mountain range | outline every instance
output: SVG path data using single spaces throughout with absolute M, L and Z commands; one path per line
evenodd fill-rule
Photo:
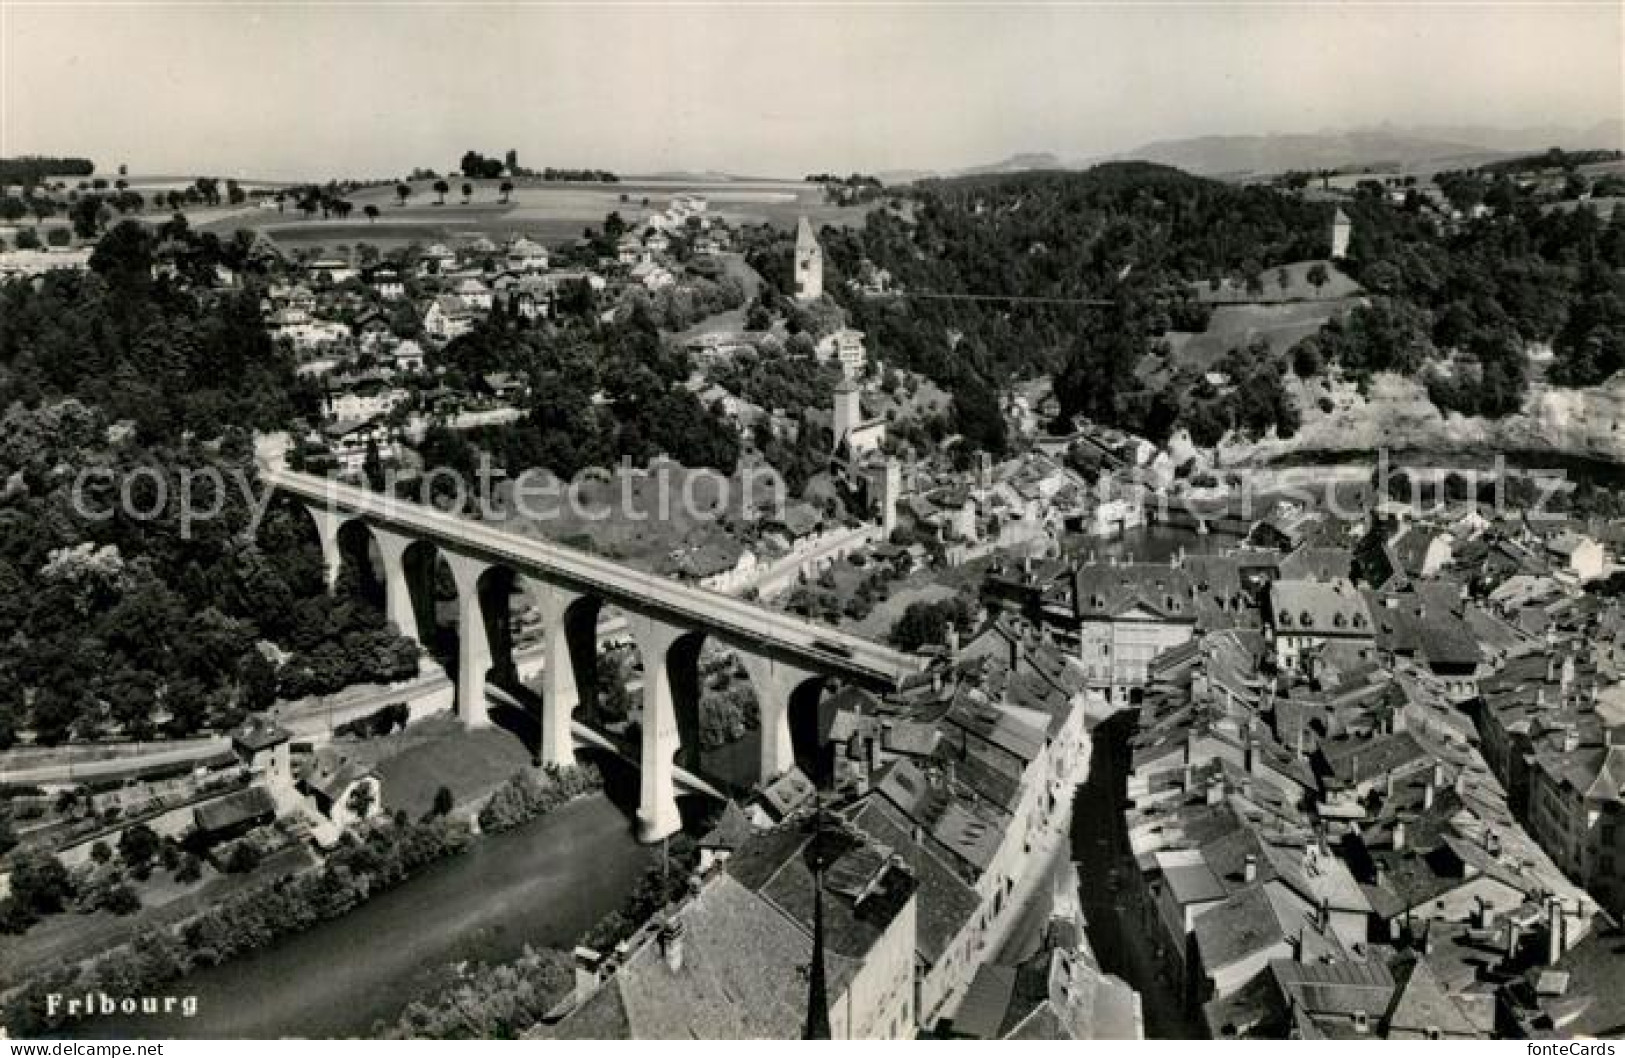
M 1218 135 L 1157 141 L 1111 155 L 1067 158 L 1052 152 L 1025 152 L 998 161 L 947 172 L 899 171 L 877 174 L 886 183 L 901 183 L 932 176 L 967 176 L 1052 169 L 1083 169 L 1105 161 L 1140 160 L 1170 165 L 1199 175 L 1240 179 L 1292 170 L 1370 167 L 1391 167 L 1414 171 L 1472 167 L 1509 156 L 1540 151 L 1556 146 L 1571 149 L 1625 149 L 1625 122 L 1615 119 L 1583 127 L 1545 126 L 1511 129 L 1482 126 L 1401 127 L 1389 124 L 1366 128 L 1298 134 Z

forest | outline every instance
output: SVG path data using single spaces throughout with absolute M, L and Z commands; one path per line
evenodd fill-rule
M 378 611 L 349 594 L 326 594 L 314 531 L 298 509 L 273 501 L 255 534 L 251 427 L 275 428 L 313 406 L 313 394 L 295 380 L 290 362 L 266 337 L 252 292 L 215 289 L 154 273 L 156 237 L 131 223 L 114 229 L 94 253 L 90 272 L 6 282 L 0 291 L 0 642 L 0 747 L 27 728 L 43 743 L 112 734 L 128 737 L 181 736 L 224 725 L 282 695 L 318 693 L 363 680 L 393 680 L 417 672 L 416 647 L 388 631 Z M 181 269 L 213 269 L 210 257 L 233 251 L 211 239 L 172 229 L 165 237 Z M 218 517 L 186 521 L 177 498 L 209 472 L 228 484 L 223 491 L 193 497 L 198 507 L 220 506 Z
M 1358 382 L 1384 369 L 1420 377 L 1439 406 L 1471 414 L 1500 416 L 1517 410 L 1534 375 L 1526 355 L 1532 346 L 1549 345 L 1555 355 L 1547 378 L 1560 385 L 1594 385 L 1625 366 L 1625 210 L 1606 221 L 1589 205 L 1554 209 L 1538 189 L 1493 170 L 1443 175 L 1444 208 L 1486 206 L 1465 217 L 1451 217 L 1413 187 L 1396 203 L 1380 185 L 1361 188 L 1343 208 L 1353 221 L 1353 241 L 1344 268 L 1367 289 L 1369 304 L 1339 317 L 1279 364 L 1256 349 L 1234 349 L 1222 367 L 1233 383 L 1217 390 L 1192 377 L 1140 369 L 1169 330 L 1201 331 L 1209 311 L 1196 296 L 1199 286 L 1228 280 L 1257 293 L 1270 271 L 1286 263 L 1327 257 L 1333 206 L 1269 187 L 1231 185 L 1148 163 L 1110 163 L 1085 172 L 1040 172 L 925 182 L 870 213 L 862 229 L 825 229 L 826 289 L 841 301 L 876 356 L 922 373 L 953 393 L 968 436 L 997 452 L 998 428 L 979 425 L 987 393 L 1011 379 L 1053 376 L 1063 424 L 1077 413 L 1160 440 L 1178 425 L 1209 443 L 1226 429 L 1293 431 L 1297 416 L 1283 385 L 1290 371 L 1309 376 L 1331 365 Z M 846 283 L 866 261 L 889 272 L 899 296 L 861 295 Z M 776 255 L 758 254 L 764 276 L 783 289 L 788 275 L 782 247 Z

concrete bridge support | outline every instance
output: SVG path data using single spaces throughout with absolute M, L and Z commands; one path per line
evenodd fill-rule
M 643 693 L 640 800 L 637 816 L 640 840 L 647 843 L 661 840 L 681 829 L 681 820 L 676 801 L 674 779 L 674 757 L 681 747 L 669 661 L 671 650 L 688 631 L 642 614 L 628 614 L 628 623 L 641 655 L 643 670 Z
M 339 537 L 340 530 L 353 516 L 343 514 L 311 506 L 305 506 L 316 526 L 323 558 L 323 571 L 325 587 L 329 595 L 334 591 L 343 565 L 343 557 Z
M 740 650 L 738 656 L 750 679 L 757 697 L 760 713 L 760 781 L 765 783 L 789 770 L 795 764 L 794 749 L 789 719 L 792 698 L 810 681 L 819 679 L 817 674 L 769 657 L 765 657 Z
M 534 578 L 526 578 L 526 586 L 540 614 L 545 656 L 540 724 L 540 745 L 537 764 L 564 767 L 576 764 L 572 728 L 572 714 L 582 700 L 571 642 L 572 607 L 583 598 L 581 594 Z M 590 622 L 595 624 L 597 607 L 591 607 Z M 589 625 L 588 635 L 592 636 L 596 630 Z M 590 647 L 596 650 L 595 638 Z
M 372 534 L 380 555 L 382 568 L 381 574 L 385 587 L 385 608 L 386 618 L 399 634 L 423 646 L 423 637 L 420 629 L 410 576 L 406 563 L 406 551 L 416 542 L 412 539 L 387 530 L 372 528 Z
M 480 577 L 491 567 L 488 562 L 449 552 L 442 552 L 457 588 L 458 601 L 457 709 L 466 729 L 482 728 L 490 725 L 486 697 L 487 670 L 491 667 L 492 653 L 480 591 Z

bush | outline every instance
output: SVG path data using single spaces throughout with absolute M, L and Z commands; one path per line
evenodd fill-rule
M 224 870 L 229 873 L 248 873 L 255 869 L 260 863 L 262 858 L 260 852 L 252 842 L 240 840 L 233 846 L 224 863 Z
M 510 829 L 545 815 L 561 805 L 582 795 L 603 788 L 602 776 L 594 766 L 587 765 L 564 768 L 548 766 L 539 774 L 534 771 L 523 771 L 515 774 L 494 793 L 478 814 L 482 831 L 497 832 Z
M 132 914 L 140 909 L 141 902 L 137 894 L 129 885 L 120 883 L 111 887 L 104 893 L 100 902 L 100 907 L 117 915 L 125 915 Z

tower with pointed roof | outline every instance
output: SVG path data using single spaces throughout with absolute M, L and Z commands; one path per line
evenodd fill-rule
M 807 219 L 803 217 L 798 221 L 794 260 L 795 295 L 798 301 L 806 302 L 818 299 L 823 293 L 823 263 L 822 250 Z

